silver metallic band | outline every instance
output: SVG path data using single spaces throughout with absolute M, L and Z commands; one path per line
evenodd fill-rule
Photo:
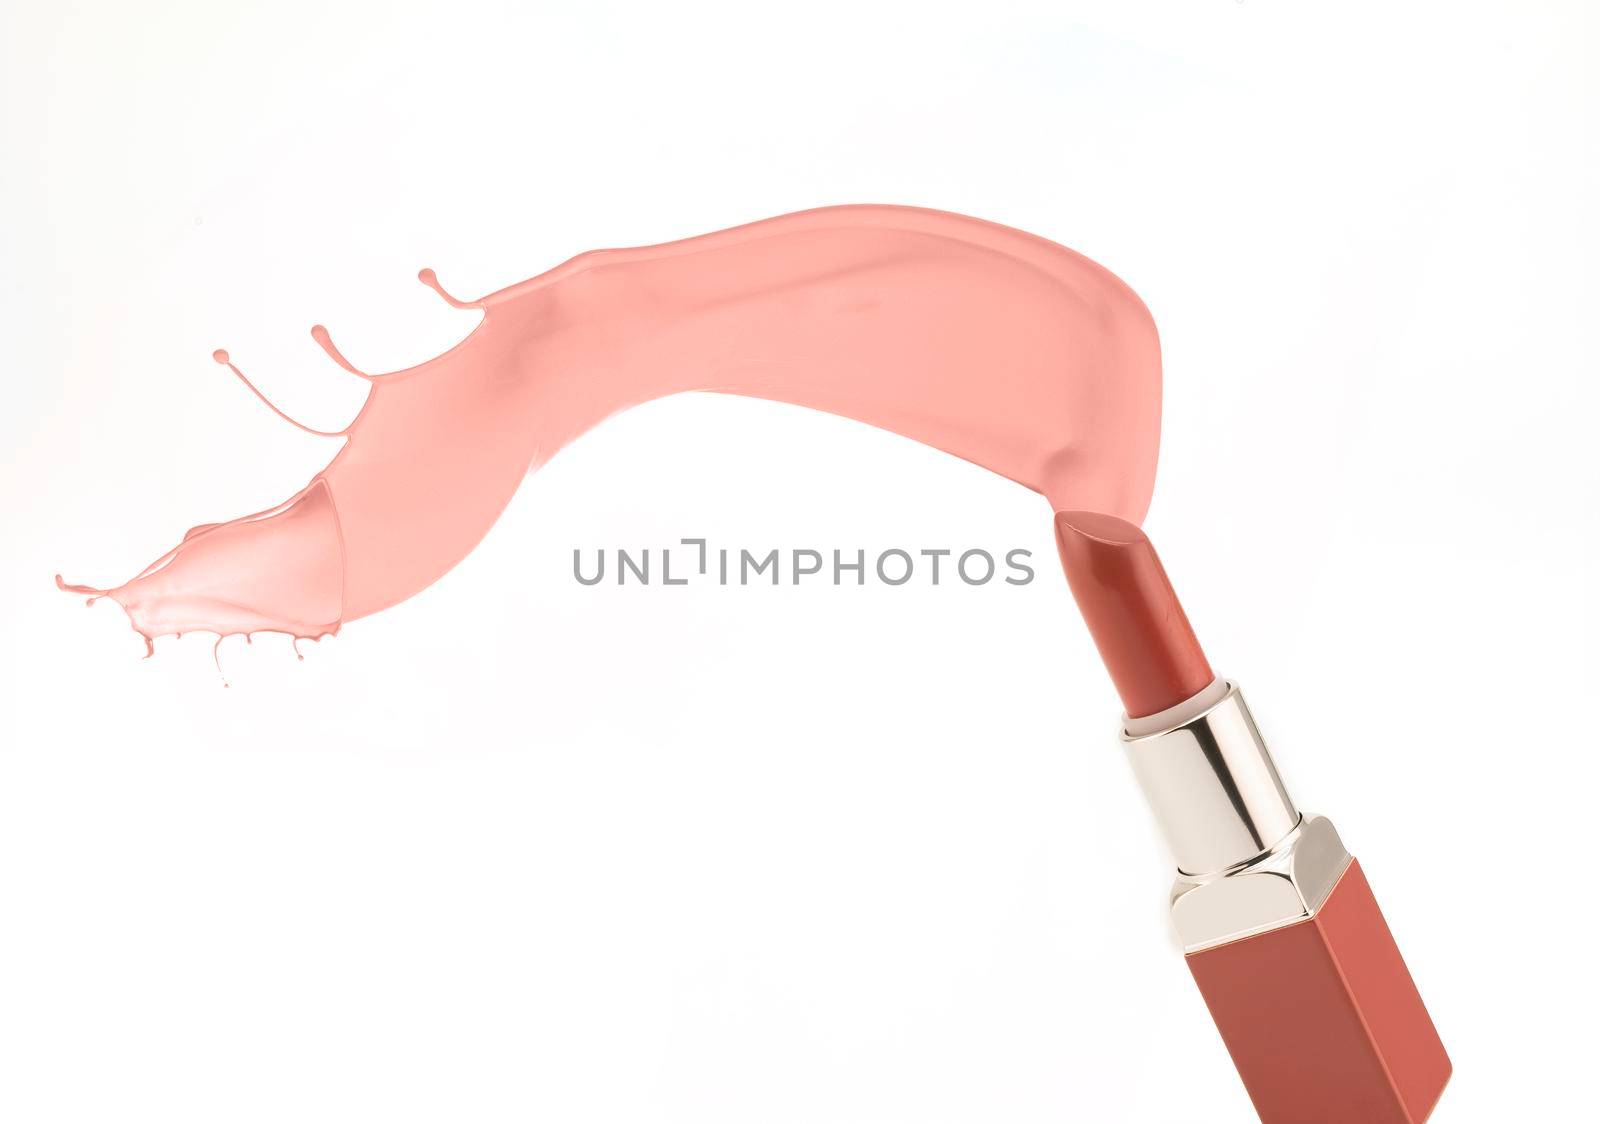
M 1289 797 L 1240 692 L 1235 684 L 1219 680 L 1213 687 L 1154 719 L 1168 718 L 1168 723 L 1152 732 L 1138 734 L 1151 720 L 1135 720 L 1124 727 L 1123 740 L 1131 764 L 1182 873 L 1209 875 L 1252 860 L 1293 831 L 1300 818 Z
M 1323 904 L 1351 860 L 1330 823 L 1320 817 L 1302 818 L 1292 803 L 1237 685 L 1220 679 L 1196 696 L 1163 713 L 1125 722 L 1122 739 L 1132 767 L 1177 862 L 1178 878 L 1172 897 L 1173 919 L 1186 950 L 1192 952 L 1307 919 Z

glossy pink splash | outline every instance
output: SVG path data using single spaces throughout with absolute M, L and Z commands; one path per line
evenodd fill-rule
M 62 587 L 118 601 L 144 639 L 203 630 L 219 636 L 273 630 L 311 639 L 403 601 L 442 577 L 479 543 L 527 474 L 605 418 L 643 402 L 686 391 L 714 391 L 783 401 L 854 418 L 945 450 L 1042 492 L 1057 510 L 1093 510 L 1140 521 L 1153 489 L 1160 415 L 1160 352 L 1152 319 L 1134 292 L 1101 266 L 1061 246 L 1017 230 L 949 213 L 893 206 L 843 206 L 793 214 L 650 248 L 589 251 L 539 276 L 471 303 L 449 298 L 428 269 L 419 276 L 457 307 L 482 309 L 483 319 L 465 340 L 432 361 L 376 377 L 351 368 L 319 326 L 312 333 L 340 366 L 370 381 L 370 392 L 336 456 L 303 489 L 272 510 L 197 528 L 137 577 L 113 588 Z

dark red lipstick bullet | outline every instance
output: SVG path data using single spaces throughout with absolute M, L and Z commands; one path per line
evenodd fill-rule
M 1058 512 L 1055 517 L 1058 550 L 1073 593 L 1107 669 L 1130 717 L 1142 717 L 1172 707 L 1202 691 L 1215 677 L 1150 540 L 1138 526 L 1112 516 L 1088 512 Z

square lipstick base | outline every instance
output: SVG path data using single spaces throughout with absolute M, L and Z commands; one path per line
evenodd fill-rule
M 1188 955 L 1187 963 L 1264 1124 L 1423 1124 L 1450 1078 L 1452 1066 L 1358 863 L 1352 861 L 1322 907 L 1309 920 Z

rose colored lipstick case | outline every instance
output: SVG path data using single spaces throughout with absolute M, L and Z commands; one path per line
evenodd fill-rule
M 1188 955 L 1188 964 L 1263 1121 L 1344 1120 L 1381 1124 L 1418 1124 L 1428 1117 L 1451 1073 L 1450 1063 L 1358 863 L 1352 860 L 1324 904 L 1306 921 Z
M 1170 901 L 1173 921 L 1197 984 L 1264 1124 L 1419 1124 L 1428 1117 L 1452 1071 L 1449 1059 L 1360 868 L 1327 819 L 1301 814 L 1289 796 L 1237 685 L 1215 678 L 1149 539 L 1132 523 L 1097 513 L 1063 512 L 1056 516 L 1058 545 L 1071 588 L 1130 716 L 1124 719 L 1122 745 L 1179 868 Z
M 1419 1124 L 1427 1118 L 1451 1074 L 1450 1062 L 1364 875 L 1326 818 L 1300 815 L 1288 796 L 1237 687 L 1221 680 L 1173 711 L 1126 722 L 1123 738 L 1130 760 L 1179 864 L 1170 907 L 1190 968 L 1263 1124 Z

